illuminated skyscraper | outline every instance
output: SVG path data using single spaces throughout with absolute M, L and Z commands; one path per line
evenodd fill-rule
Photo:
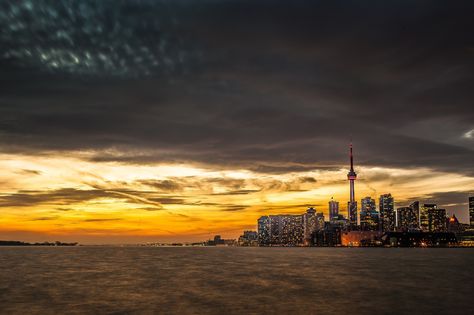
M 258 227 L 258 244 L 262 246 L 265 246 L 270 244 L 270 228 L 271 228 L 270 224 L 270 220 L 268 216 L 263 216 L 258 219 L 257 223 Z
M 408 206 L 413 209 L 414 213 L 416 216 L 417 223 L 416 228 L 420 229 L 420 205 L 419 201 L 414 201 Z
M 414 206 L 413 208 L 412 206 L 413 204 L 408 207 L 405 207 L 397 208 L 397 226 L 399 230 L 404 232 L 407 231 L 412 231 L 417 229 L 418 227 L 418 210 L 415 210 Z
M 470 197 L 469 198 L 469 210 L 470 224 L 470 228 L 473 229 L 474 229 L 474 196 Z
M 429 222 L 429 215 L 428 215 L 430 210 L 438 208 L 436 204 L 422 204 L 424 205 L 420 207 L 420 227 L 423 232 L 427 232 L 430 231 Z
M 354 170 L 353 165 L 353 154 L 352 143 L 351 141 L 350 148 L 350 170 L 347 176 L 349 181 L 350 181 L 350 199 L 348 203 L 348 218 L 350 226 L 353 227 L 357 226 L 357 203 L 355 200 L 355 196 L 354 181 L 356 180 L 357 176 L 357 175 Z
M 304 243 L 304 232 L 303 215 L 269 215 L 270 225 L 270 244 L 275 245 L 282 245 L 293 246 L 300 245 Z
M 361 200 L 360 218 L 360 222 L 361 230 L 371 231 L 371 230 L 375 231 L 378 230 L 378 226 L 379 216 L 376 210 L 376 205 L 375 200 L 370 197 L 366 197 Z
M 440 209 L 436 207 L 433 208 L 428 210 L 428 214 L 429 230 L 431 232 L 445 232 L 446 230 L 446 220 L 447 218 L 445 209 Z
M 331 221 L 338 218 L 339 214 L 339 202 L 334 200 L 332 197 L 331 200 L 329 202 L 329 217 L 330 221 Z
M 394 209 L 394 200 L 391 194 L 385 194 L 380 196 L 379 202 L 380 220 L 380 224 L 381 230 L 385 232 L 390 231 L 394 231 L 395 229 L 396 217 Z

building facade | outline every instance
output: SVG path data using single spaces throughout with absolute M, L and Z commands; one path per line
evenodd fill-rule
M 416 228 L 420 229 L 420 205 L 419 201 L 414 201 L 408 206 L 413 209 L 414 212 L 417 217 L 417 224 Z
M 396 215 L 394 209 L 394 200 L 391 194 L 384 194 L 380 196 L 379 200 L 380 222 L 380 229 L 385 232 L 394 231 L 396 224 Z
M 447 221 L 446 210 L 435 207 L 436 208 L 430 209 L 428 211 L 428 218 L 429 232 L 444 232 L 448 229 L 446 225 Z
M 417 229 L 418 229 L 418 211 L 413 208 L 410 206 L 408 207 L 403 207 L 397 208 L 397 226 L 398 230 L 403 231 L 413 231 Z
M 317 230 L 318 226 L 318 224 L 316 216 L 316 211 L 314 208 L 310 207 L 311 208 L 308 208 L 305 214 L 303 214 L 304 235 L 304 243 L 308 245 L 311 241 L 311 235 Z
M 332 197 L 331 200 L 329 202 L 329 220 L 331 221 L 339 217 L 339 202 L 334 200 Z
M 303 215 L 269 215 L 269 224 L 270 228 L 269 235 L 269 245 L 292 246 L 302 245 L 304 242 L 304 226 Z
M 470 197 L 469 198 L 469 209 L 470 227 L 472 229 L 474 229 L 474 196 Z
M 420 207 L 419 216 L 420 216 L 419 220 L 420 224 L 419 222 L 420 229 L 424 232 L 428 232 L 430 231 L 429 222 L 429 214 L 428 216 L 429 211 L 437 208 L 437 205 L 435 204 L 424 204 Z
M 266 246 L 270 245 L 271 241 L 270 240 L 270 232 L 271 228 L 270 223 L 270 218 L 267 216 L 262 216 L 257 220 L 257 224 L 258 232 L 257 230 L 258 237 L 257 235 L 258 240 L 258 244 L 261 246 Z
M 376 204 L 375 200 L 370 197 L 366 197 L 361 200 L 360 217 L 360 226 L 361 230 L 368 231 L 376 231 L 380 228 L 378 226 L 379 224 L 379 215 L 376 209 Z

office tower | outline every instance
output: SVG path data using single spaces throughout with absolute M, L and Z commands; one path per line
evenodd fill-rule
M 258 244 L 261 246 L 270 245 L 270 218 L 267 216 L 263 216 L 258 219 L 257 223 L 258 233 Z
M 378 230 L 378 222 L 379 216 L 376 210 L 376 205 L 375 200 L 370 197 L 366 197 L 361 200 L 360 217 L 360 222 L 361 230 L 370 231 L 374 231 Z
M 429 231 L 432 232 L 445 232 L 446 230 L 446 210 L 444 209 L 440 209 L 436 207 L 428 209 L 428 217 Z
M 332 197 L 331 200 L 329 202 L 329 217 L 330 221 L 331 221 L 339 217 L 339 202 L 334 200 Z
M 472 229 L 474 229 L 474 196 L 470 197 L 469 198 L 469 209 L 470 227 Z
M 357 226 L 357 203 L 355 200 L 355 194 L 354 181 L 356 180 L 357 176 L 357 175 L 354 170 L 353 165 L 353 154 L 352 141 L 350 144 L 350 170 L 347 176 L 350 183 L 350 199 L 348 203 L 348 218 L 351 228 L 353 228 Z
M 412 208 L 416 216 L 417 224 L 416 228 L 420 228 L 420 205 L 419 201 L 414 201 L 408 206 L 411 208 Z
M 311 208 L 308 208 L 305 214 L 303 214 L 304 235 L 305 243 L 308 246 L 311 240 L 311 236 L 313 232 L 317 230 L 317 226 L 318 224 L 316 218 L 316 212 L 314 208 L 310 207 Z
M 380 196 L 379 202 L 380 222 L 380 227 L 382 231 L 386 232 L 395 230 L 395 224 L 396 220 L 394 208 L 394 200 L 391 194 L 384 194 Z
M 430 231 L 429 224 L 429 215 L 428 217 L 429 210 L 438 208 L 436 204 L 423 204 L 420 208 L 420 228 L 423 232 L 427 232 Z
M 412 231 L 418 228 L 418 211 L 413 208 L 411 206 L 407 207 L 403 207 L 397 208 L 397 226 L 399 230 L 404 231 Z

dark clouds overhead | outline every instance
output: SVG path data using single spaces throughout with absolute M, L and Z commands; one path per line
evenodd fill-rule
M 330 1 L 145 1 L 2 1 L 0 13 L 0 81 L 0 139 L 3 152 L 41 153 L 50 150 L 96 150 L 95 160 L 146 163 L 155 161 L 178 162 L 182 161 L 229 167 L 235 166 L 272 172 L 306 169 L 316 167 L 336 167 L 346 162 L 346 148 L 350 137 L 354 138 L 357 164 L 404 167 L 426 167 L 474 175 L 474 138 L 468 136 L 474 128 L 474 47 L 473 1 Z

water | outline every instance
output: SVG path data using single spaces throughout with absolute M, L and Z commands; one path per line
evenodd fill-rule
M 474 249 L 423 249 L 417 248 L 395 249 L 371 248 L 159 248 L 137 247 L 4 247 L 0 249 L 0 314 L 263 314 L 267 313 L 292 314 L 459 314 L 472 312 L 474 281 Z

